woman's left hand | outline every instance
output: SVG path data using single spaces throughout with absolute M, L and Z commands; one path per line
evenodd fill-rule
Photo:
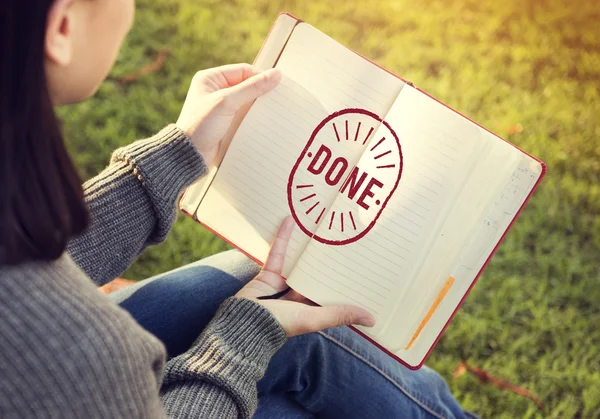
M 212 163 L 218 153 L 220 142 L 228 130 L 232 122 L 234 114 L 244 105 L 251 102 L 275 87 L 281 79 L 280 70 L 270 69 L 262 72 L 251 64 L 234 64 L 200 71 L 194 76 L 183 107 L 176 125 L 188 135 L 208 165 Z
M 376 323 L 373 316 L 363 308 L 347 305 L 319 307 L 312 303 L 301 295 L 292 290 L 279 299 L 264 299 L 264 297 L 285 291 L 288 287 L 282 274 L 287 248 L 295 223 L 293 218 L 289 216 L 284 221 L 275 238 L 268 256 L 260 273 L 237 293 L 235 297 L 253 300 L 267 308 L 281 325 L 288 337 L 319 331 L 328 328 L 354 324 L 371 327 Z

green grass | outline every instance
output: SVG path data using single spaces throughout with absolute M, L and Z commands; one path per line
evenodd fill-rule
M 446 103 L 547 162 L 549 173 L 429 359 L 429 365 L 444 374 L 462 405 L 486 417 L 502 418 L 539 417 L 545 416 L 527 399 L 481 384 L 467 374 L 453 382 L 451 373 L 461 358 L 540 395 L 551 418 L 600 418 L 600 216 L 600 29 L 600 4 L 590 0 L 565 1 L 383 0 L 372 2 L 356 0 L 291 1 L 139 0 L 136 22 L 111 76 L 92 100 L 61 110 L 71 151 L 85 179 L 102 170 L 114 148 L 156 131 L 176 119 L 192 74 L 199 69 L 232 62 L 252 61 L 278 11 L 286 10 L 296 14 L 345 44 L 413 82 Z M 228 248 L 224 243 L 185 217 L 180 217 L 167 241 L 145 252 L 124 276 L 138 280 Z M 167 46 L 173 50 L 163 69 L 124 87 L 114 80 L 152 61 L 157 51 Z M 510 134 L 516 124 L 521 124 L 522 132 Z

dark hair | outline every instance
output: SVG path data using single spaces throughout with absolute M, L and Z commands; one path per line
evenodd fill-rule
M 44 50 L 46 24 L 49 10 L 54 0 L 23 1 L 19 0 L 8 0 L 8 8 L 4 3 L 0 17 L 0 132 L 0 265 L 13 265 L 29 261 L 57 259 L 64 251 L 69 238 L 83 231 L 87 225 L 88 217 L 80 179 L 66 150 L 61 133 L 59 123 L 53 109 L 46 80 Z

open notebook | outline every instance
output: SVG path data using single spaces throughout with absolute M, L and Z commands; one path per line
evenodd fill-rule
M 289 286 L 320 305 L 351 304 L 363 307 L 376 316 L 376 327 L 355 329 L 410 368 L 419 368 L 545 172 L 544 164 L 484 129 L 418 89 L 348 49 L 306 23 L 286 14 L 279 15 L 254 64 L 264 69 L 275 66 L 284 74 L 280 85 L 237 115 L 235 125 L 227 136 L 217 167 L 187 190 L 179 204 L 185 212 L 259 262 L 264 261 L 277 228 L 286 216 L 293 214 L 297 225 L 290 243 L 284 270 Z

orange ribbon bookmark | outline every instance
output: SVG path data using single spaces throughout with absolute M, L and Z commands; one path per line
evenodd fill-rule
M 435 299 L 426 315 L 415 332 L 405 349 L 406 350 L 410 349 L 422 331 L 429 321 L 447 294 L 449 290 L 455 281 L 455 277 L 449 276 L 447 280 Z

